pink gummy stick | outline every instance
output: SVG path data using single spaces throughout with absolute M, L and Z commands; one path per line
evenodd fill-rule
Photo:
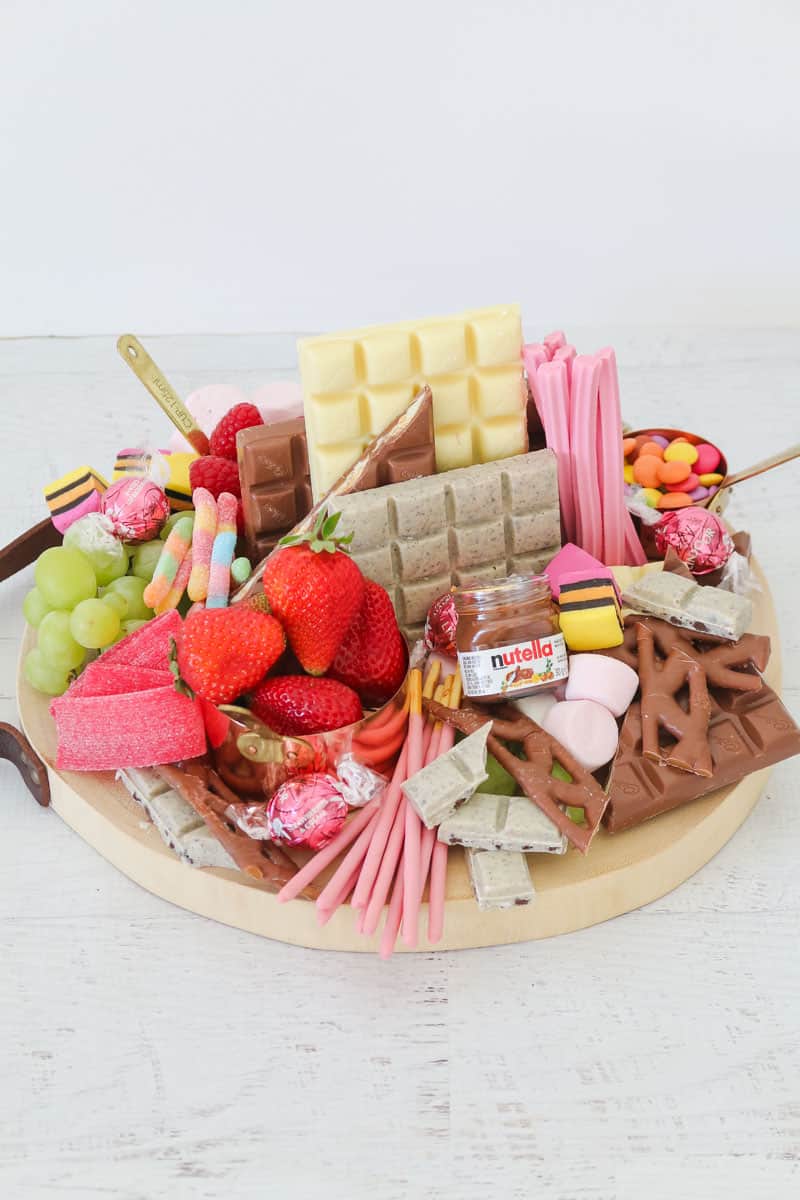
M 597 356 L 578 355 L 573 362 L 571 397 L 571 448 L 572 468 L 579 519 L 580 536 L 578 545 L 603 562 L 603 527 L 601 506 L 597 483 L 597 431 L 598 397 L 601 362 Z
M 576 348 L 571 345 L 564 345 L 557 350 L 553 356 L 553 361 L 562 362 L 566 363 L 568 385 L 571 385 L 571 377 L 572 363 L 577 354 Z
M 548 354 L 548 358 L 552 360 L 557 350 L 566 344 L 566 337 L 563 331 L 558 330 L 546 335 L 543 339 L 543 344 Z
M 380 796 L 362 808 L 343 828 L 332 841 L 307 862 L 280 891 L 277 896 L 279 902 L 284 903 L 297 897 L 306 886 L 349 845 L 353 842 L 378 811 L 381 801 Z
M 569 402 L 569 390 L 567 376 L 567 365 L 563 360 L 543 364 L 536 372 L 536 394 L 540 402 L 540 414 L 545 431 L 547 444 L 556 454 L 559 495 L 562 522 L 567 541 L 576 540 L 576 495 L 578 482 L 574 475 L 570 447 Z
M 372 828 L 372 836 L 351 901 L 353 907 L 364 908 L 368 903 L 401 798 L 401 785 L 406 779 L 408 756 L 408 738 L 403 747 L 390 783 L 385 793 L 379 819 Z
M 377 813 L 361 832 L 316 901 L 318 909 L 334 909 L 339 906 L 355 884 L 361 869 L 362 863 L 379 817 Z M 353 885 L 344 890 L 345 885 L 354 873 Z
M 420 901 L 419 896 L 419 884 L 421 821 L 413 805 L 407 803 L 405 819 L 403 916 L 403 939 L 411 948 L 417 944 Z M 420 771 L 428 753 L 423 750 L 423 732 L 425 721 L 421 713 L 410 713 L 409 728 L 408 778 Z M 429 733 L 429 742 L 432 737 L 432 729 Z

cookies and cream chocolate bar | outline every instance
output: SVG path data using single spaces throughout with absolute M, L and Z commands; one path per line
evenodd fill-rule
M 355 494 L 336 497 L 335 505 L 341 512 L 339 533 L 352 533 L 351 554 L 365 575 L 385 587 L 392 598 L 400 626 L 411 640 L 420 637 L 430 603 L 452 587 L 488 583 L 511 575 L 541 572 L 560 546 L 560 520 L 555 455 L 548 449 Z
M 220 867 L 237 870 L 236 865 L 191 806 L 154 771 L 149 769 L 124 768 L 117 771 L 117 777 L 129 793 L 144 809 L 166 845 L 176 853 L 181 860 L 194 867 Z
M 752 620 L 752 603 L 746 596 L 710 586 L 700 586 L 693 580 L 671 571 L 648 573 L 625 588 L 623 594 L 624 602 L 636 610 L 647 613 L 677 626 L 736 642 L 747 630 Z
M 474 849 L 561 854 L 567 851 L 567 839 L 556 828 L 552 821 L 526 797 L 514 796 L 499 796 L 476 792 L 473 797 L 459 807 L 439 825 L 438 841 Z
M 480 910 L 503 909 L 530 904 L 534 899 L 535 893 L 528 867 L 526 856 L 519 852 L 507 851 L 468 849 L 467 854 L 468 868 L 476 901 Z
M 371 439 L 403 411 L 422 384 L 429 384 L 433 397 L 437 464 L 439 472 L 500 459 L 527 451 L 527 389 L 523 378 L 521 317 L 517 304 L 470 311 L 453 316 L 410 321 L 299 340 L 298 355 L 303 392 L 312 486 L 315 501 L 325 494 L 340 475 L 357 459 Z
M 410 777 L 402 786 L 403 792 L 427 828 L 433 828 L 450 815 L 459 803 L 472 795 L 481 782 L 487 778 L 486 763 L 486 745 L 490 727 L 485 725 Z

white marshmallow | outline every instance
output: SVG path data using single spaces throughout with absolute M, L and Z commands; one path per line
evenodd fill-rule
M 610 656 L 586 653 L 569 655 L 569 676 L 566 684 L 565 697 L 566 701 L 591 700 L 606 707 L 616 718 L 622 716 L 630 705 L 639 685 L 638 675 L 630 666 Z
M 611 760 L 616 751 L 618 743 L 618 728 L 614 718 L 608 709 L 592 700 L 567 700 L 553 705 L 542 722 L 543 728 L 563 746 L 587 771 L 594 771 Z

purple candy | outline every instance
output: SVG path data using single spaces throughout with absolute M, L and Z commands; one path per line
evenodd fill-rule
M 719 485 L 713 485 L 709 487 L 707 493 L 709 497 L 714 495 L 719 489 Z
M 690 498 L 694 501 L 706 498 L 710 494 L 707 487 L 700 485 L 689 493 Z
M 670 444 L 669 439 L 661 435 L 657 435 L 653 434 L 650 438 L 652 442 L 657 444 L 663 448 L 666 448 Z

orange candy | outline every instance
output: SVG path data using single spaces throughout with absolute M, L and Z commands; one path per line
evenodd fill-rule
M 659 469 L 662 465 L 662 459 L 653 455 L 640 454 L 636 459 L 633 465 L 633 472 L 635 481 L 644 487 L 656 488 L 659 484 Z
M 636 445 L 636 438 L 624 438 L 622 443 L 623 455 L 626 458 L 632 454 Z
M 649 441 L 640 447 L 639 454 L 641 456 L 653 456 L 662 459 L 664 452 L 664 448 L 657 443 Z
M 671 493 L 666 493 L 662 495 L 656 506 L 660 510 L 668 510 L 691 506 L 693 502 L 688 494 L 684 492 L 675 492 Z
M 633 439 L 633 448 L 632 452 L 634 456 L 638 455 L 640 452 L 642 447 L 650 442 L 650 438 L 649 435 L 640 435 Z
M 662 462 L 659 468 L 659 482 L 663 484 L 679 484 L 688 479 L 691 473 L 691 467 L 687 462 L 676 460 L 669 462 Z

